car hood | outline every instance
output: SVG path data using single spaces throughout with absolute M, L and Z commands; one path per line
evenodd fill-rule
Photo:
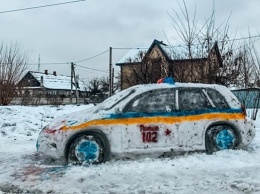
M 67 128 L 68 129 L 73 126 L 76 126 L 89 121 L 99 119 L 106 118 L 107 114 L 108 115 L 107 111 L 101 109 L 100 111 L 99 107 L 95 106 L 95 107 L 88 108 L 84 110 L 79 111 L 64 115 L 65 116 L 58 117 L 53 120 L 47 127 L 49 130 L 53 130 L 54 131 L 59 130 L 63 128 Z

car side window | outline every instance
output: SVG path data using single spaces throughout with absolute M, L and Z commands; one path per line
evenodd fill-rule
M 142 112 L 146 113 L 165 112 L 170 112 L 176 110 L 175 105 L 175 90 L 171 88 L 167 88 L 169 89 L 159 89 L 147 92 L 140 95 L 131 100 L 124 110 L 124 112 Z
M 213 102 L 217 109 L 218 108 L 229 108 L 229 107 L 224 97 L 217 91 L 213 89 L 208 88 L 204 90 L 206 91 L 206 92 Z
M 208 109 L 212 108 L 212 106 L 206 96 L 200 88 L 180 88 L 178 92 L 179 100 L 178 98 L 179 105 L 179 109 L 182 110 L 197 110 Z

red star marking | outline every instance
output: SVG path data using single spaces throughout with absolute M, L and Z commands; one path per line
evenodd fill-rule
M 171 134 L 171 130 L 167 129 L 166 129 L 164 133 L 166 136 L 170 136 Z

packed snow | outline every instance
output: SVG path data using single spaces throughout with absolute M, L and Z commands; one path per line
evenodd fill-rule
M 256 122 L 256 137 L 246 150 L 230 150 L 220 151 L 210 155 L 203 152 L 199 153 L 195 152 L 163 158 L 144 158 L 133 160 L 113 160 L 104 164 L 85 166 L 76 166 L 68 165 L 64 166 L 51 164 L 42 161 L 38 156 L 36 150 L 36 141 L 41 128 L 58 116 L 88 108 L 94 105 L 90 105 L 76 106 L 68 105 L 59 107 L 41 106 L 36 107 L 14 106 L 10 106 L 0 107 L 0 194 L 5 193 L 48 193 L 52 194 L 65 193 L 113 194 L 122 193 L 136 194 L 161 193 L 206 193 L 260 193 L 260 117 Z

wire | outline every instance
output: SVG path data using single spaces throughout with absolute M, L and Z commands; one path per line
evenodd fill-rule
M 71 64 L 67 62 L 61 63 L 63 62 L 58 63 L 60 62 L 54 63 L 56 62 L 53 62 L 49 63 L 40 63 L 40 65 L 48 65 L 61 64 Z
M 77 61 L 73 62 L 75 63 L 78 63 L 86 61 L 92 59 L 105 53 L 109 51 L 109 49 L 101 53 L 94 56 L 90 57 L 89 58 Z
M 217 42 L 229 42 L 233 41 L 242 40 L 254 38 L 259 38 L 260 36 L 260 35 L 256 35 L 254 36 L 244 37 L 233 39 L 225 40 L 221 40 Z M 139 48 L 141 47 L 131 47 L 127 48 L 128 47 L 124 48 L 111 48 L 114 49 L 121 50 L 128 49 L 126 50 L 133 49 L 148 49 L 150 48 L 143 47 Z M 173 46 L 168 46 L 172 48 L 175 47 L 185 47 L 185 45 L 175 45 Z M 191 45 L 196 46 L 200 45 L 202 44 L 193 44 Z
M 138 47 L 126 48 L 128 47 L 124 48 L 113 48 L 111 49 L 119 50 L 128 49 L 126 50 L 131 49 L 148 49 L 150 48 L 143 47 L 139 48 L 141 47 Z
M 110 50 L 107 50 L 94 56 L 90 57 L 86 59 L 73 62 L 74 63 L 78 63 L 86 61 L 92 59 L 101 55 L 109 51 Z M 46 65 L 61 64 L 69 64 L 72 62 L 54 62 L 46 63 L 48 62 L 44 63 L 41 63 L 41 65 Z
M 220 42 L 226 42 L 231 41 L 242 40 L 247 39 L 256 38 L 260 37 L 260 35 L 256 35 L 254 36 L 244 37 L 240 38 L 227 40 L 219 41 Z
M 244 39 L 259 38 L 253 41 L 254 42 L 255 42 L 259 40 L 260 36 L 260 35 L 254 35 L 256 36 L 252 36 L 239 38 L 234 39 L 226 40 L 227 42 L 231 41 L 244 40 Z M 110 49 L 106 50 L 105 51 L 93 56 L 86 59 L 73 62 L 74 63 L 78 63 L 86 61 L 92 59 L 101 55 L 109 51 L 109 50 Z M 41 63 L 41 65 L 46 65 L 63 64 L 69 64 L 72 62 L 51 62 L 49 63 Z M 141 47 L 123 48 L 119 48 L 115 47 L 117 48 L 111 48 L 114 49 L 119 49 L 117 50 L 124 49 L 147 49 L 149 48 Z M 90 68 L 78 65 L 76 65 L 76 66 L 96 71 L 104 72 L 106 72 L 98 69 Z M 186 45 L 178 45 L 174 46 L 169 46 L 170 48 L 179 47 L 183 47 Z M 33 64 L 28 63 L 30 64 L 27 65 L 37 65 L 37 63 Z M 202 45 L 200 44 L 193 44 L 193 46 L 198 45 Z M 224 41 L 220 41 L 218 42 L 222 42 Z
M 107 71 L 96 69 L 82 66 L 75 64 L 75 66 L 76 66 L 87 69 L 101 72 L 106 73 L 107 73 Z
M 97 72 L 89 71 L 84 69 L 83 71 L 81 68 L 82 67 L 77 67 L 80 68 L 80 72 L 84 72 L 91 73 L 99 75 L 103 75 L 108 73 L 102 72 Z
M 40 6 L 31 7 L 19 9 L 9 10 L 5 11 L 1 11 L 0 14 L 5 13 L 15 12 L 28 10 L 41 8 L 54 6 L 68 4 L 75 3 L 83 1 L 87 1 L 85 0 L 78 0 L 74 1 L 71 1 L 59 3 L 53 4 L 44 5 Z

